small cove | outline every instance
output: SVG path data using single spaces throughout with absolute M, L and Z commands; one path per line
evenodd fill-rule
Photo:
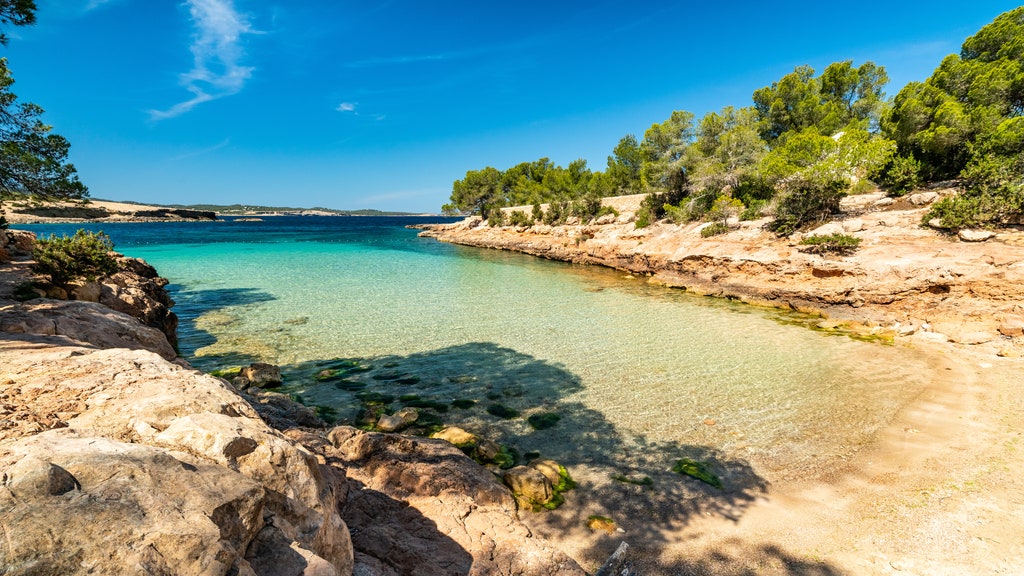
M 609 473 L 653 477 L 660 487 L 676 480 L 667 471 L 676 457 L 691 456 L 717 461 L 719 473 L 739 489 L 763 488 L 769 479 L 813 477 L 830 472 L 866 443 L 932 380 L 933 362 L 912 350 L 832 336 L 808 329 L 799 316 L 701 297 L 652 285 L 617 271 L 550 262 L 517 254 L 452 246 L 417 237 L 409 219 L 283 217 L 243 223 L 103 224 L 122 252 L 148 260 L 169 280 L 179 316 L 182 353 L 199 369 L 209 370 L 261 360 L 283 366 L 287 391 L 346 423 L 357 419 L 367 391 L 392 397 L 388 410 L 416 401 L 446 405 L 439 419 L 511 446 L 521 455 L 533 452 L 561 461 L 594 486 L 608 484 Z M 347 377 L 348 386 L 313 378 L 336 358 L 370 368 Z M 525 418 L 540 412 L 554 412 L 562 418 L 551 430 L 533 430 Z M 521 417 L 505 420 L 485 411 L 497 403 L 518 410 Z M 39 232 L 72 233 L 79 225 L 29 227 Z M 458 399 L 476 401 L 470 409 L 451 406 Z

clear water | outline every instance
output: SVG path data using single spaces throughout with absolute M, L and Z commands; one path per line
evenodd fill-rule
M 727 477 L 731 461 L 776 478 L 822 474 L 866 442 L 933 377 L 930 361 L 908 350 L 811 331 L 799 316 L 711 299 L 651 285 L 617 271 L 557 263 L 511 253 L 454 246 L 422 238 L 403 227 L 416 219 L 283 217 L 248 223 L 103 224 L 121 252 L 148 260 L 168 279 L 181 321 L 181 352 L 198 368 L 209 370 L 260 360 L 284 366 L 288 391 L 343 421 L 356 421 L 363 407 L 356 393 L 371 391 L 447 404 L 458 398 L 478 401 L 469 409 L 448 408 L 440 418 L 512 445 L 521 453 L 536 452 L 574 464 L 652 475 L 672 456 L 691 454 L 717 457 Z M 371 370 L 350 376 L 358 391 L 316 381 L 313 376 L 335 358 L 354 359 Z M 551 430 L 534 431 L 523 418 L 540 411 L 557 412 L 563 419 Z M 497 402 L 520 410 L 522 417 L 503 421 L 482 409 Z M 73 232 L 78 226 L 32 226 L 37 232 Z

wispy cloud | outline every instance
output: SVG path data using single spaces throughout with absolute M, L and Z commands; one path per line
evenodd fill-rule
M 372 58 L 345 63 L 344 66 L 348 68 L 363 68 L 384 65 L 403 64 L 446 60 L 461 55 L 457 53 L 452 54 L 407 55 L 388 57 L 382 57 Z
M 357 103 L 349 102 L 342 102 L 336 109 L 337 111 L 342 112 L 355 112 Z
M 202 149 L 190 151 L 170 158 L 171 161 L 178 161 L 206 154 L 227 147 L 230 143 L 230 139 L 227 138 L 222 141 L 214 145 Z
M 89 0 L 85 6 L 85 11 L 90 11 L 101 7 L 115 0 Z
M 181 75 L 181 84 L 194 96 L 165 110 L 150 110 L 151 120 L 161 120 L 175 117 L 188 112 L 200 104 L 239 93 L 252 75 L 254 67 L 240 65 L 243 55 L 241 40 L 243 34 L 257 33 L 245 17 L 234 9 L 233 0 L 186 0 L 195 29 L 190 49 L 194 58 L 193 70 Z

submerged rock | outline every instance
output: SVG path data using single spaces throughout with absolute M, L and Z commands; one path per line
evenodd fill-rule
M 239 378 L 244 378 L 248 384 L 244 387 L 253 386 L 265 388 L 280 386 L 283 380 L 280 368 L 274 365 L 265 363 L 253 363 L 248 366 L 242 368 L 239 372 Z
M 377 428 L 384 432 L 394 432 L 405 428 L 416 422 L 419 416 L 418 411 L 414 408 L 404 408 L 391 415 L 381 415 L 377 422 Z

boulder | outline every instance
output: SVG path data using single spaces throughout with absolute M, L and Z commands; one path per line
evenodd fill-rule
M 998 332 L 1004 336 L 1015 337 L 1019 337 L 1024 336 L 1024 317 L 1013 315 L 1008 315 L 1003 317 L 998 328 Z
M 552 483 L 545 474 L 535 468 L 528 466 L 516 466 L 504 472 L 503 481 L 511 490 L 516 500 L 521 508 L 528 509 L 543 505 L 550 501 L 553 495 Z
M 930 191 L 909 195 L 908 200 L 912 205 L 919 206 L 930 204 L 934 202 L 940 198 L 940 194 L 936 192 Z
M 0 515 L 4 520 L 5 545 L 0 547 L 0 566 L 31 566 L 31 574 L 123 574 L 135 572 L 153 574 L 228 574 L 264 525 L 264 509 L 267 493 L 259 483 L 225 467 L 209 464 L 183 453 L 101 438 L 80 436 L 70 429 L 49 431 L 3 445 L 0 467 L 6 480 L 0 491 Z M 62 470 L 55 480 L 53 470 Z
M 343 513 L 346 523 L 359 528 L 352 532 L 357 574 L 391 574 L 482 575 L 494 574 L 583 576 L 585 572 L 572 560 L 534 535 L 518 519 L 515 502 L 508 489 L 496 481 L 493 475 L 446 441 L 377 433 L 368 433 L 347 427 L 336 427 L 326 434 L 331 443 L 325 453 L 347 469 L 350 480 L 360 489 L 350 491 Z
M 957 343 L 969 345 L 976 345 L 990 342 L 995 339 L 994 335 L 988 332 L 980 331 L 957 333 L 950 336 L 950 340 Z
M 248 381 L 249 385 L 259 387 L 275 387 L 281 385 L 283 381 L 280 368 L 274 365 L 265 363 L 253 363 L 248 366 L 240 369 L 239 373 L 239 377 L 244 378 Z
M 74 301 L 31 301 L 0 309 L 0 332 L 56 336 L 61 336 L 100 348 L 115 348 L 142 349 L 152 351 L 169 360 L 174 359 L 177 355 L 163 333 L 156 329 L 142 325 L 131 317 L 97 303 Z
M 95 282 L 87 282 L 75 285 L 72 288 L 71 296 L 75 300 L 93 302 L 99 302 L 102 291 L 102 289 L 99 283 L 94 281 Z
M 394 432 L 403 429 L 416 422 L 419 416 L 418 411 L 414 408 L 406 407 L 391 415 L 381 415 L 377 423 L 377 428 L 384 432 Z
M 440 439 L 445 441 L 457 447 L 466 447 L 476 445 L 478 441 L 476 436 L 458 427 L 447 427 L 431 435 L 431 438 Z
M 849 233 L 858 232 L 864 230 L 865 224 L 862 220 L 858 219 L 853 219 L 851 220 L 847 220 L 842 222 L 842 227 L 844 232 Z
M 222 380 L 169 362 L 153 352 L 121 348 L 101 349 L 89 342 L 77 343 L 61 335 L 7 333 L 0 341 L 0 380 L 13 383 L 4 389 L 5 419 L 0 420 L 0 511 L 8 541 L 0 550 L 0 566 L 33 565 L 39 573 L 69 574 L 106 573 L 227 574 L 350 574 L 353 560 L 348 530 L 339 513 L 349 490 L 342 471 L 325 465 L 314 453 L 267 426 L 249 404 Z M 100 305 L 81 302 L 59 302 L 70 310 L 93 311 Z M 23 311 L 32 325 L 40 311 Z M 129 319 L 138 328 L 158 332 Z
M 894 204 L 895 200 L 890 197 L 883 197 L 874 202 L 874 206 L 883 207 L 888 206 Z
M 562 467 L 558 462 L 548 459 L 543 460 L 536 460 L 529 463 L 528 466 L 535 469 L 543 474 L 549 481 L 552 486 L 556 486 L 562 481 L 561 472 Z
M 994 237 L 995 233 L 988 230 L 979 230 L 963 229 L 958 232 L 958 236 L 961 241 L 968 242 L 984 242 Z
M 145 325 L 155 328 L 164 333 L 169 343 L 173 346 L 177 343 L 176 331 L 179 319 L 170 309 L 174 303 L 165 290 L 167 280 L 158 276 L 156 270 L 143 260 L 118 255 L 117 261 L 119 270 L 116 274 L 100 279 L 100 293 L 98 301 L 108 307 L 136 318 Z

